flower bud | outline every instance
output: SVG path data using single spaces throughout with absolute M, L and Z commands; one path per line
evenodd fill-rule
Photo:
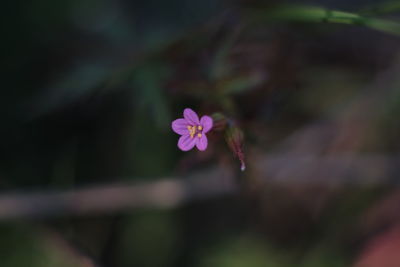
M 226 140 L 230 148 L 233 152 L 234 154 L 239 160 L 241 164 L 241 171 L 244 171 L 246 167 L 245 164 L 244 159 L 243 146 L 243 142 L 244 136 L 242 130 L 238 127 L 234 125 L 230 125 L 226 130 L 225 135 Z

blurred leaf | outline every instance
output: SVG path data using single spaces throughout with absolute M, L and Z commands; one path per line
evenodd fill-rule
M 239 34 L 241 30 L 242 29 L 238 27 L 228 34 L 221 46 L 216 53 L 212 66 L 210 68 L 210 76 L 212 80 L 217 80 L 227 76 L 229 73 L 231 69 L 230 68 L 230 64 L 228 64 L 227 60 L 229 53 L 238 37 Z
M 336 11 L 323 8 L 311 6 L 284 6 L 272 10 L 266 17 L 270 19 L 285 20 L 289 20 L 311 22 L 326 22 L 339 23 L 352 24 L 362 19 L 362 17 L 356 14 L 350 13 L 348 12 Z
M 324 22 L 329 23 L 335 23 L 357 25 L 361 25 L 384 32 L 395 35 L 400 35 L 400 25 L 398 22 L 390 20 L 365 17 L 355 13 L 346 12 L 311 6 L 292 5 L 294 6 L 283 6 L 276 8 L 271 11 L 263 11 L 255 10 L 250 12 L 251 16 L 261 20 L 274 21 L 274 20 L 283 21 L 311 22 L 322 23 Z
M 104 64 L 91 62 L 93 63 L 83 63 L 76 68 L 63 75 L 64 76 L 54 83 L 38 97 L 35 109 L 38 114 L 35 115 L 53 111 L 53 110 L 63 108 L 68 105 L 72 104 L 81 99 L 87 97 L 96 90 L 98 89 L 105 79 L 105 78 L 110 76 L 112 69 Z
M 135 102 L 138 104 L 140 109 L 148 113 L 149 115 L 160 129 L 167 127 L 171 121 L 171 115 L 167 103 L 164 84 L 170 74 L 170 70 L 167 65 L 158 62 L 144 65 L 144 66 L 137 69 L 134 75 L 133 82 L 136 89 Z
M 237 94 L 244 93 L 252 89 L 256 86 L 260 84 L 264 81 L 264 77 L 262 75 L 258 74 L 254 74 L 254 75 L 243 76 L 225 80 L 220 82 L 219 86 L 220 86 L 223 93 L 228 95 L 233 94 Z
M 397 22 L 392 21 L 388 20 L 381 19 L 377 19 L 369 18 L 371 19 L 367 19 L 363 20 L 363 24 L 368 27 L 376 30 L 388 33 L 395 35 L 400 35 L 400 24 Z

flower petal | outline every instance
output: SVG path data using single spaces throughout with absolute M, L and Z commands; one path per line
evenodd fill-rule
M 208 140 L 205 134 L 203 134 L 202 137 L 198 138 L 196 138 L 197 142 L 196 140 L 196 147 L 201 151 L 207 150 L 206 149 L 208 145 Z
M 178 147 L 183 151 L 187 151 L 192 149 L 196 143 L 196 138 L 191 138 L 190 135 L 183 135 L 179 138 L 178 143 Z
M 186 108 L 183 113 L 184 117 L 187 121 L 193 125 L 197 125 L 199 124 L 199 120 L 198 116 L 192 109 L 188 108 Z
M 203 128 L 203 133 L 206 133 L 211 130 L 211 129 L 213 125 L 213 121 L 211 117 L 207 116 L 202 116 L 200 122 L 200 124 Z
M 189 124 L 186 119 L 184 119 L 180 118 L 182 119 L 177 119 L 172 122 L 171 126 L 174 132 L 178 134 L 183 135 L 188 134 L 189 132 L 187 128 L 187 127 Z

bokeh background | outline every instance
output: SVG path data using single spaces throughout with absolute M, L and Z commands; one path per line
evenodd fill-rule
M 16 0 L 1 4 L 2 93 L 0 100 L 0 267 L 132 267 L 322 267 L 400 267 L 400 192 L 399 188 L 400 86 L 400 1 L 357 0 L 274 1 L 254 0 L 154 0 L 140 1 L 118 0 Z M 223 114 L 244 136 L 242 146 L 247 168 L 241 173 L 240 163 L 229 142 L 236 139 L 222 130 L 210 132 L 208 150 L 181 152 L 177 147 L 178 136 L 170 129 L 171 121 L 180 117 L 187 106 L 202 115 Z

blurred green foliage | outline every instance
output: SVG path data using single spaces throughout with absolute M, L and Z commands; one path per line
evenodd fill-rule
M 42 231 L 35 227 L 19 223 L 20 224 L 8 225 L 2 225 L 0 230 L 2 237 L 0 244 L 1 258 L 1 265 L 5 267 L 25 266 L 40 267 L 58 266 L 63 267 L 82 266 L 79 258 L 74 257 L 73 252 L 65 250 L 65 246 L 61 243 L 64 241 L 58 241 L 53 237 L 51 233 L 46 233 L 46 231 Z
M 398 22 L 390 20 L 380 19 L 363 16 L 356 13 L 345 12 L 312 6 L 295 6 L 291 5 L 286 7 L 279 7 L 268 12 L 264 12 L 257 10 L 251 13 L 250 17 L 253 17 L 255 12 L 256 19 L 279 20 L 286 21 L 305 22 L 328 23 L 334 23 L 347 24 L 362 25 L 377 30 L 396 35 L 400 35 L 400 25 Z
M 118 245 L 117 260 L 118 266 L 141 266 L 145 267 L 166 266 L 175 266 L 173 263 L 177 261 L 180 235 L 181 235 L 180 226 L 176 216 L 173 212 L 167 212 L 151 211 L 149 212 L 141 212 L 125 219 L 123 223 L 123 228 L 122 237 Z
M 290 256 L 284 255 L 280 251 L 270 247 L 261 240 L 255 237 L 249 236 L 242 236 L 235 239 L 226 239 L 223 243 L 207 249 L 208 253 L 204 255 L 198 266 L 205 267 L 207 266 L 212 267 L 226 267 L 230 266 L 235 267 L 243 267 L 247 266 L 252 267 L 264 267 L 283 266 L 287 266 L 290 261 Z

